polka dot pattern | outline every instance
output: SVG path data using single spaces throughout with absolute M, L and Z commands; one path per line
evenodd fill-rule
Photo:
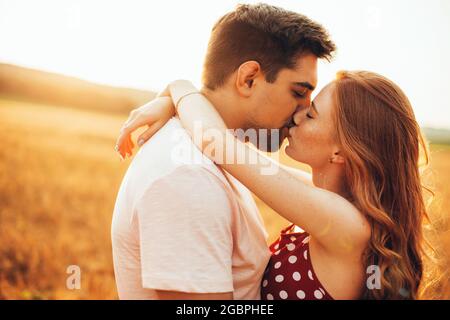
M 287 231 L 292 231 L 293 225 L 282 231 L 280 237 L 270 247 L 272 255 L 262 281 L 261 286 L 261 299 L 272 300 L 331 300 L 332 298 L 320 282 L 314 272 L 310 257 L 309 248 L 309 235 L 305 232 L 299 232 L 293 233 Z
M 286 299 L 288 298 L 288 294 L 285 290 L 281 290 L 283 291 L 280 291 L 279 295 L 281 299 Z
M 317 299 L 322 299 L 323 297 L 323 295 L 321 291 L 319 290 L 315 290 L 314 293 L 314 297 Z
M 296 292 L 296 296 L 300 299 L 305 299 L 306 295 L 304 291 L 303 290 L 299 290 Z

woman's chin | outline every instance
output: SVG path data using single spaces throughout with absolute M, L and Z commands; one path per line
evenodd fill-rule
M 289 141 L 289 144 L 287 144 L 284 150 L 285 154 L 290 158 L 298 162 L 302 162 L 301 159 L 300 160 L 297 154 L 299 154 L 298 153 L 295 147 L 291 145 L 291 141 Z
M 287 144 L 284 150 L 285 154 L 290 158 L 296 160 L 294 156 L 293 155 L 295 154 L 292 146 L 290 145 L 291 141 L 289 141 L 289 144 Z

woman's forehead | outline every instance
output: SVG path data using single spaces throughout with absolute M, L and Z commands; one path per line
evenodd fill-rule
M 335 87 L 333 82 L 331 82 L 321 89 L 321 90 L 314 99 L 314 103 L 317 110 L 320 114 L 320 110 L 325 111 L 325 109 L 331 109 L 332 106 L 334 102 L 333 95 Z

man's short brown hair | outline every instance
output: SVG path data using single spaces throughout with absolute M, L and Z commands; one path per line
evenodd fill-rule
M 203 72 L 203 85 L 212 90 L 223 85 L 229 76 L 245 61 L 255 60 L 259 63 L 268 82 L 274 82 L 280 70 L 286 68 L 291 69 L 295 67 L 295 62 L 302 54 L 311 53 L 320 58 L 330 59 L 335 48 L 335 44 L 331 40 L 328 33 L 322 26 L 303 15 L 277 7 L 265 4 L 258 4 L 254 5 L 238 5 L 236 9 L 224 16 L 214 25 L 208 46 Z

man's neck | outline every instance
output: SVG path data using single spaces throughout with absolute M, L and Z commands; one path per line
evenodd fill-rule
M 245 129 L 245 115 L 243 112 L 239 112 L 239 107 L 238 103 L 233 95 L 228 91 L 230 90 L 222 89 L 211 90 L 204 87 L 201 90 L 202 94 L 211 102 L 220 115 L 224 121 L 227 127 L 231 129 L 236 129 L 241 128 Z

